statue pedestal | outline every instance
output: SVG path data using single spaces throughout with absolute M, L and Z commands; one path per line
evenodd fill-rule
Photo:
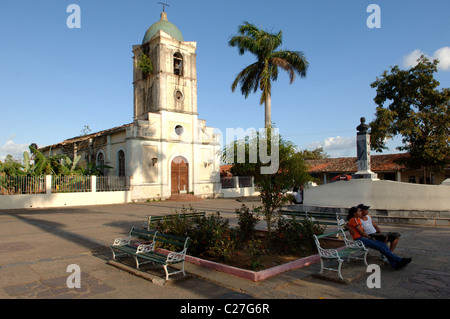
M 377 174 L 369 170 L 364 170 L 366 171 L 358 171 L 354 174 L 352 176 L 353 179 L 366 179 L 375 180 L 379 180 L 379 177 L 378 179 Z
M 357 127 L 358 132 L 357 135 L 357 167 L 358 171 L 351 177 L 357 179 L 362 179 L 379 180 L 376 174 L 370 170 L 371 166 L 370 159 L 370 135 L 367 131 L 368 126 L 364 124 L 366 119 L 361 118 L 361 125 Z

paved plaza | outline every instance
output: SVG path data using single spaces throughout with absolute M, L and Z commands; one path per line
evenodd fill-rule
M 0 210 L 0 298 L 5 299 L 93 299 L 242 299 L 246 298 L 283 299 L 354 299 L 358 298 L 405 299 L 449 299 L 450 293 L 450 228 L 381 224 L 383 230 L 394 230 L 403 234 L 395 253 L 402 256 L 413 257 L 412 263 L 402 270 L 393 270 L 381 263 L 379 255 L 371 253 L 369 260 L 381 265 L 381 288 L 369 288 L 367 282 L 368 274 L 366 268 L 355 262 L 343 265 L 344 277 L 355 279 L 346 284 L 314 277 L 321 267 L 317 264 L 286 272 L 262 281 L 254 282 L 231 275 L 186 263 L 187 276 L 164 282 L 162 267 L 154 267 L 153 281 L 140 277 L 108 264 L 112 257 L 108 247 L 118 237 L 124 237 L 132 226 L 142 226 L 149 215 L 173 213 L 190 204 L 198 211 L 217 212 L 230 219 L 231 224 L 236 223 L 235 209 L 243 204 L 233 199 L 208 199 L 188 203 L 169 201 L 115 205 L 89 206 L 43 209 Z M 67 271 L 68 265 L 79 265 L 81 272 L 81 288 L 68 288 L 67 278 L 71 273 Z M 255 201 L 247 201 L 246 205 L 250 208 L 259 204 Z M 258 227 L 265 225 L 263 220 Z

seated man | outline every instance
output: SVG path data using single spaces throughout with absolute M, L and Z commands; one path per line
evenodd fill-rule
M 367 234 L 372 238 L 385 243 L 385 244 L 390 243 L 389 248 L 393 252 L 398 243 L 399 239 L 401 235 L 397 232 L 382 232 L 378 226 L 368 214 L 368 209 L 371 207 L 360 203 L 357 207 L 361 210 L 362 215 L 361 220 L 362 225 Z
M 384 255 L 391 266 L 396 269 L 400 269 L 406 266 L 411 262 L 412 258 L 403 258 L 399 256 L 394 254 L 385 243 L 372 239 L 369 236 L 365 231 L 361 223 L 361 218 L 362 214 L 360 209 L 356 207 L 353 207 L 349 209 L 347 218 L 348 222 L 346 226 L 350 229 L 354 241 L 361 241 L 365 247 L 371 248 L 379 251 L 383 255 Z
M 292 201 L 295 204 L 302 204 L 303 202 L 301 190 L 296 186 L 295 186 L 292 194 L 293 198 L 291 202 L 292 205 Z

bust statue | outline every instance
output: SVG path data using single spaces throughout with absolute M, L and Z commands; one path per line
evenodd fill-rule
M 369 125 L 365 124 L 365 119 L 366 118 L 362 117 L 360 119 L 361 124 L 356 128 L 359 132 L 360 133 L 366 133 L 369 127 Z

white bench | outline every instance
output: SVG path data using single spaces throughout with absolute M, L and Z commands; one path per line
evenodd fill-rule
M 347 262 L 351 258 L 363 260 L 366 266 L 368 266 L 367 259 L 367 255 L 369 251 L 362 242 L 358 241 L 348 240 L 343 229 L 338 230 L 333 232 L 320 235 L 313 235 L 320 257 L 321 267 L 319 274 L 323 274 L 323 270 L 337 271 L 340 279 L 344 280 L 341 271 L 342 264 L 345 260 L 343 258 L 347 257 Z M 337 235 L 341 235 L 344 241 L 344 245 L 342 248 L 334 249 L 326 249 L 322 248 L 319 239 L 327 237 L 335 236 Z M 336 269 L 334 268 L 325 267 L 324 260 L 332 260 L 338 262 L 338 266 Z M 359 257 L 362 253 L 364 257 Z

